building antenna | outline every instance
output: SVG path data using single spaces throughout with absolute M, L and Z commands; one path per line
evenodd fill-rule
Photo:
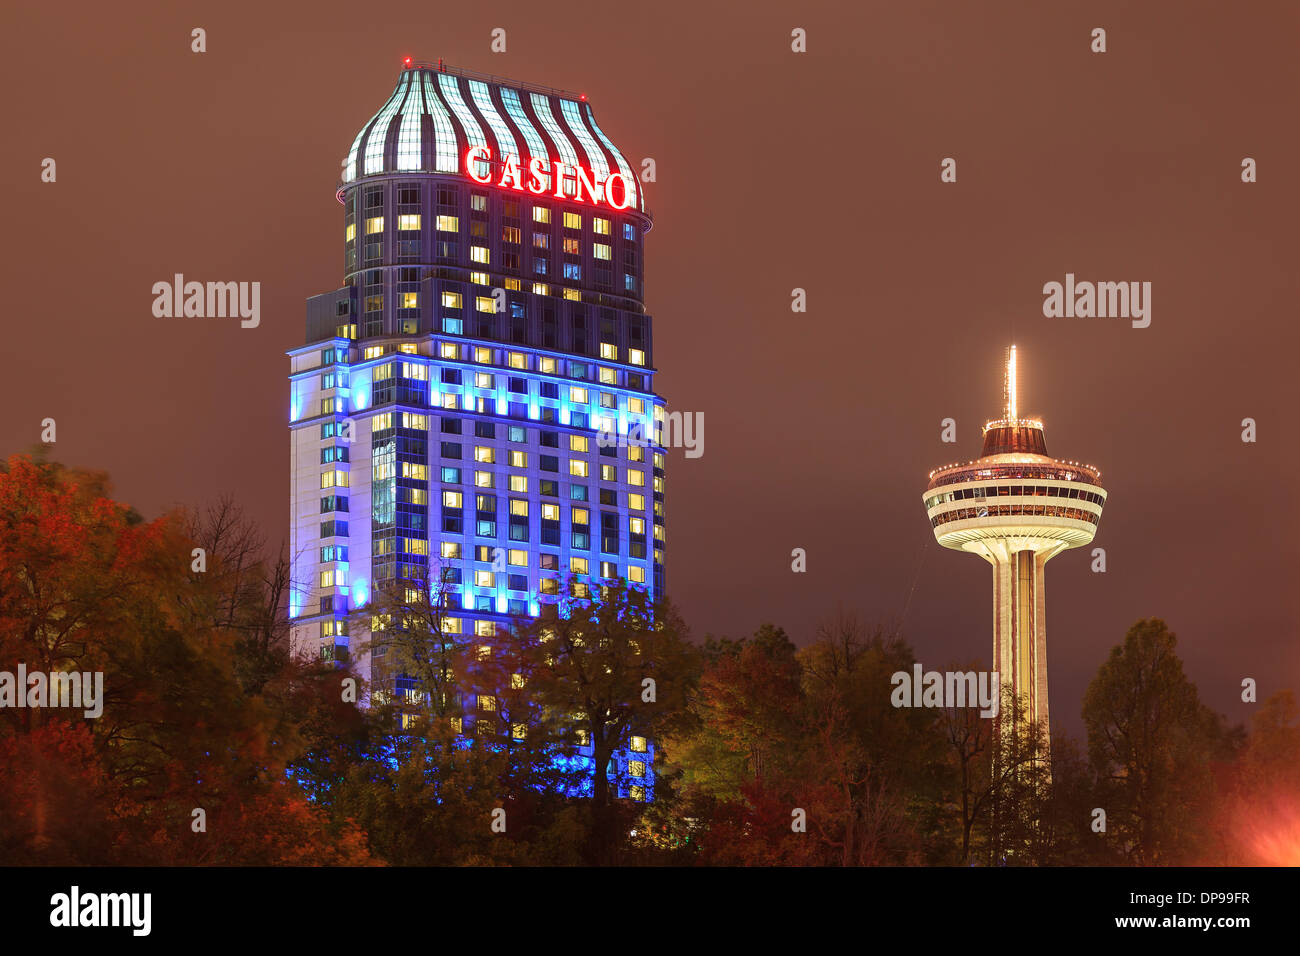
M 1006 360 L 1004 378 L 1004 394 L 1005 416 L 1006 421 L 1013 422 L 1017 420 L 1018 404 L 1016 366 L 1016 346 L 1013 344 L 1008 347 L 1006 354 Z

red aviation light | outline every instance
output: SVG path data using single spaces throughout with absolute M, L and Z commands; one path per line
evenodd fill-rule
M 409 68 L 412 63 L 412 58 L 408 56 L 404 58 L 404 66 Z

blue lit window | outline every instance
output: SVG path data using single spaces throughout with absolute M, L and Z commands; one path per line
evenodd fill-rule
M 446 483 L 459 484 L 461 480 L 461 469 L 453 467 L 441 467 L 441 482 Z
M 450 334 L 463 334 L 463 320 L 458 318 L 443 317 L 442 322 L 442 332 Z
M 581 280 L 581 265 L 577 263 L 564 262 L 564 279 Z
M 623 223 L 623 238 L 629 241 L 633 241 L 636 239 L 635 226 L 630 223 Z

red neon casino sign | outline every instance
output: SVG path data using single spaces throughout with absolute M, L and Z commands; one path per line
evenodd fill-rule
M 539 195 L 551 194 L 554 198 L 605 205 L 620 210 L 631 208 L 635 199 L 635 186 L 622 173 L 612 172 L 607 177 L 599 178 L 586 168 L 555 161 L 549 166 L 541 157 L 533 157 L 524 168 L 516 155 L 506 155 L 500 163 L 500 177 L 493 175 L 490 148 L 486 146 L 473 146 L 464 155 L 464 172 L 472 181 Z

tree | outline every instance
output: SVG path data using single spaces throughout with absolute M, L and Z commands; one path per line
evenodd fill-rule
M 1139 865 L 1172 864 L 1194 857 L 1207 829 L 1203 824 L 1211 795 L 1210 758 L 1223 735 L 1217 716 L 1201 703 L 1175 652 L 1176 638 L 1161 619 L 1141 619 L 1130 628 L 1122 645 L 1115 647 L 1085 692 L 1083 714 L 1088 734 L 1088 753 L 1101 785 L 1102 807 L 1107 811 L 1108 841 L 1123 858 Z

